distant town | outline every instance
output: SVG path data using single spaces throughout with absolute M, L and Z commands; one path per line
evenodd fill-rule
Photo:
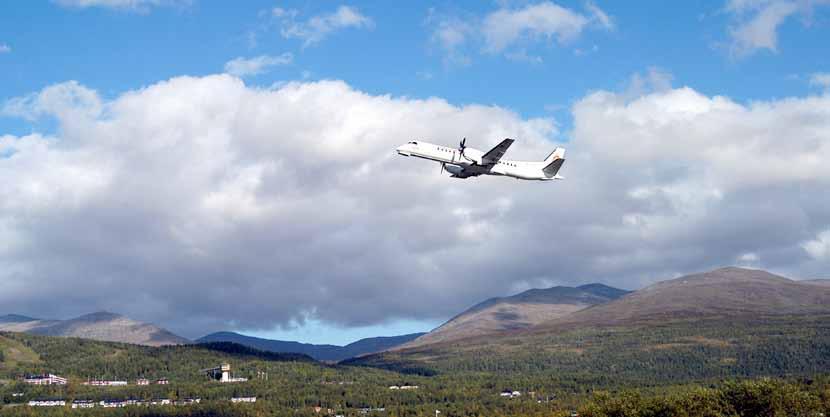
M 69 403 L 73 409 L 85 409 L 98 407 L 107 408 L 119 408 L 131 406 L 187 406 L 201 403 L 201 398 L 185 398 L 174 400 L 167 398 L 159 398 L 148 400 L 131 398 L 127 399 L 109 399 L 96 402 L 88 399 L 76 399 Z M 234 377 L 231 372 L 230 364 L 225 363 L 215 367 L 199 371 L 211 379 L 221 383 L 229 383 L 246 382 L 249 378 Z M 64 377 L 50 373 L 34 375 L 27 375 L 22 377 L 22 381 L 31 385 L 67 385 L 69 381 Z M 130 385 L 127 380 L 90 378 L 80 384 L 86 386 L 111 387 L 121 387 Z M 31 407 L 66 407 L 68 402 L 64 399 L 49 398 L 29 400 L 26 404 Z M 159 378 L 152 381 L 146 378 L 139 378 L 135 380 L 135 386 L 162 385 L 167 385 L 171 382 L 166 378 Z M 256 396 L 238 396 L 227 399 L 232 403 L 254 403 L 258 400 Z M 258 373 L 258 378 L 267 379 L 267 373 Z M 17 393 L 12 396 L 23 396 L 23 393 Z

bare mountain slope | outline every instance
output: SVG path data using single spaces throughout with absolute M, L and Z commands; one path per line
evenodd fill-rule
M 605 304 L 595 306 L 549 321 L 540 327 L 562 326 L 575 327 L 637 323 L 706 317 L 730 317 L 830 313 L 830 287 L 795 281 L 760 270 L 729 267 L 702 273 L 690 275 L 657 283 Z
M 113 313 L 98 312 L 67 320 L 40 320 L 14 315 L 2 316 L 6 318 L 13 318 L 6 321 L 0 320 L 0 330 L 54 336 L 76 337 L 96 340 L 109 341 L 155 346 L 190 343 L 188 340 L 154 325 L 136 321 Z
M 629 292 L 600 284 L 589 284 L 578 287 L 569 287 L 559 286 L 546 289 L 532 289 L 513 296 L 492 298 L 476 305 L 456 316 L 432 331 L 401 347 L 405 348 L 468 338 L 506 330 L 525 329 L 558 318 L 594 305 L 605 303 Z

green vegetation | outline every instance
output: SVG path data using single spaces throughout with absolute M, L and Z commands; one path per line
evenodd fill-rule
M 726 326 L 706 323 L 654 327 L 648 331 L 637 328 L 565 332 L 558 335 L 526 335 L 512 339 L 465 346 L 452 345 L 428 351 L 379 355 L 359 362 L 362 366 L 319 364 L 304 356 L 267 353 L 229 343 L 194 346 L 149 347 L 76 339 L 0 333 L 0 388 L 1 416 L 53 415 L 58 416 L 317 416 L 334 413 L 352 416 L 432 416 L 439 409 L 442 417 L 463 416 L 569 416 L 573 410 L 590 417 L 657 416 L 812 416 L 828 412 L 830 401 L 828 330 L 821 320 L 780 319 Z M 81 410 L 32 408 L 21 404 L 33 399 L 60 398 L 70 402 L 74 399 L 181 399 L 191 397 L 202 398 L 200 405 Z M 15 380 L 24 373 L 50 372 L 70 378 L 69 386 L 29 386 Z M 225 384 L 212 381 L 198 371 L 225 362 L 231 364 L 234 375 L 251 378 L 250 382 Z M 131 382 L 128 387 L 92 387 L 79 384 L 90 377 L 115 378 Z M 170 385 L 134 386 L 138 378 L 170 378 Z M 235 396 L 257 396 L 256 404 L 231 404 L 228 399 Z M 500 397 L 502 390 L 521 390 L 519 398 Z M 389 390 L 390 385 L 418 385 L 418 390 Z M 379 367 L 403 369 L 413 374 Z M 267 372 L 268 379 L 257 378 Z
M 472 341 L 427 346 L 401 352 L 390 352 L 354 360 L 350 363 L 421 375 L 479 372 L 503 375 L 520 375 L 519 380 L 547 381 L 539 389 L 566 389 L 577 394 L 587 388 L 602 388 L 626 386 L 644 387 L 691 382 L 705 382 L 733 377 L 800 376 L 824 373 L 830 369 L 830 318 L 822 316 L 801 316 L 733 320 L 719 320 L 679 321 L 646 326 L 585 329 L 534 334 L 518 334 L 500 338 L 483 338 Z

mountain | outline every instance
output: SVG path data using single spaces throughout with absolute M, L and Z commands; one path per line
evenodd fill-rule
M 577 287 L 558 286 L 546 289 L 532 289 L 512 296 L 492 298 L 476 305 L 461 313 L 427 334 L 399 348 L 403 348 L 462 339 L 507 330 L 525 329 L 592 306 L 605 303 L 623 296 L 630 292 L 601 284 L 588 284 Z
M 553 327 L 577 327 L 619 325 L 694 319 L 705 317 L 739 317 L 830 313 L 830 287 L 796 281 L 760 270 L 730 267 L 689 275 L 656 283 L 608 303 L 591 307 L 544 323 L 543 329 Z
M 813 285 L 826 286 L 830 287 L 830 279 L 813 279 L 809 280 L 805 280 L 801 281 L 800 282 Z
M 324 361 L 339 361 L 392 348 L 410 341 L 422 335 L 424 333 L 417 333 L 405 335 L 388 337 L 378 337 L 362 339 L 345 346 L 330 345 L 326 344 L 319 345 L 288 341 L 275 340 L 253 337 L 231 332 L 216 332 L 198 339 L 197 343 L 220 342 L 232 342 L 264 351 L 271 352 L 285 353 L 290 352 L 306 354 L 317 360 Z
M 0 331 L 22 332 L 40 335 L 53 336 L 75 337 L 105 341 L 110 341 L 152 346 L 173 345 L 189 343 L 189 340 L 185 339 L 157 326 L 133 320 L 117 314 L 105 312 L 97 312 L 66 320 L 42 320 L 16 315 L 9 315 L 0 317 Z
M 38 319 L 33 318 L 25 316 L 14 314 L 8 314 L 6 315 L 0 316 L 0 324 L 11 323 L 24 323 L 28 322 L 37 321 Z
M 407 346 L 346 361 L 350 365 L 361 365 L 423 375 L 468 371 L 526 375 L 551 375 L 580 384 L 604 384 L 610 381 L 625 385 L 676 383 L 687 381 L 715 380 L 729 376 L 805 376 L 826 373 L 830 362 L 830 287 L 792 280 L 763 271 L 730 267 L 686 276 L 657 283 L 613 300 L 559 316 L 524 329 L 493 332 L 455 340 Z

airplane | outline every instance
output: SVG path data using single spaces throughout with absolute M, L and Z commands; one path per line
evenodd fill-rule
M 466 147 L 466 138 L 463 138 L 457 149 L 419 141 L 411 141 L 397 148 L 398 155 L 419 157 L 441 163 L 441 173 L 445 170 L 450 173 L 452 178 L 463 178 L 476 177 L 480 175 L 496 175 L 512 177 L 517 179 L 545 181 L 565 179 L 558 173 L 564 162 L 565 148 L 557 148 L 542 161 L 518 161 L 501 159 L 515 140 L 507 138 L 486 153 L 476 149 Z

